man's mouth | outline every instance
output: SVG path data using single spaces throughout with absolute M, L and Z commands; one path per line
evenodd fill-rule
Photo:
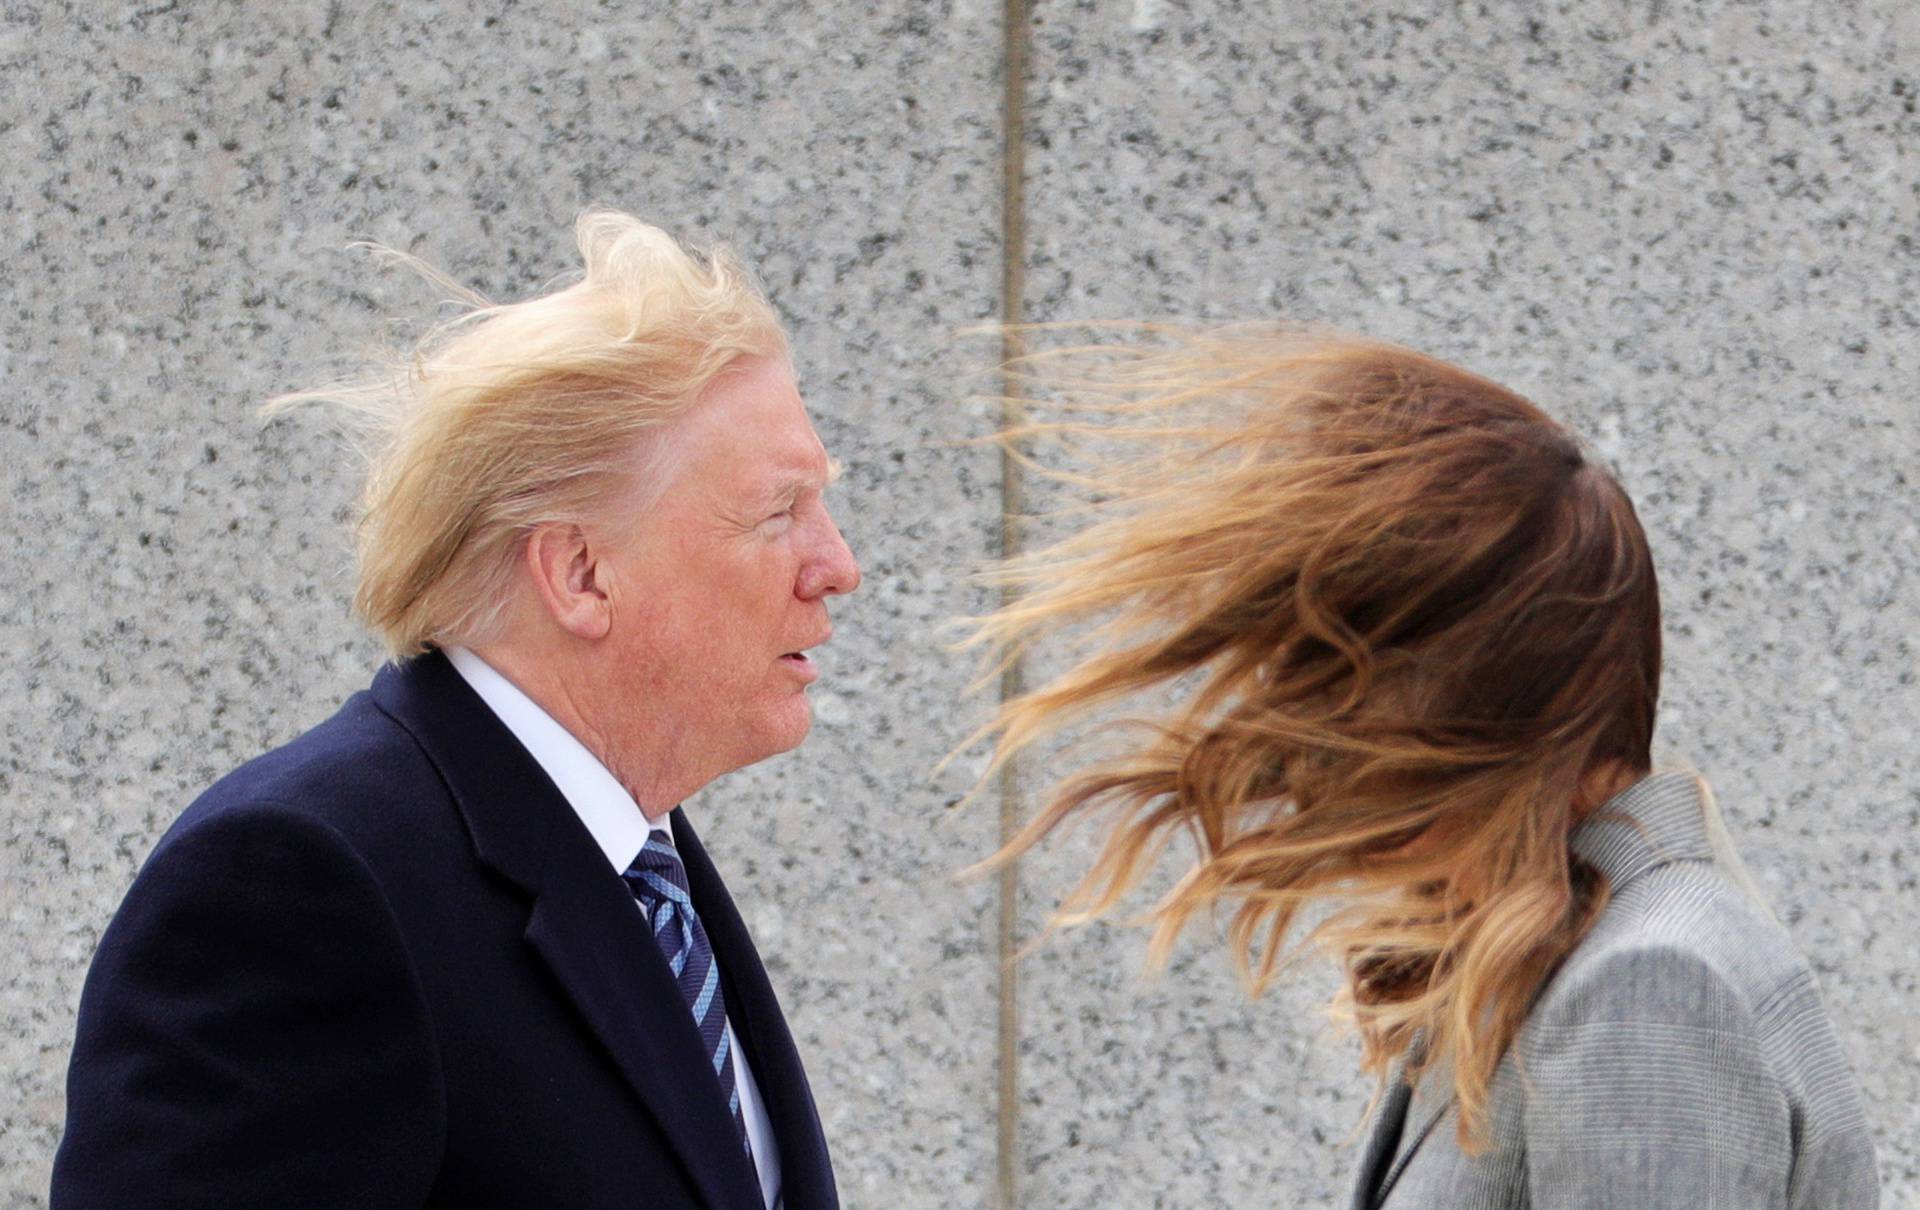
M 787 652 L 779 657 L 779 662 L 785 664 L 804 680 L 810 682 L 819 676 L 819 667 L 807 654 L 808 649 L 821 645 L 831 637 L 832 632 L 828 631 L 799 649 Z
M 804 651 L 793 651 L 780 656 L 778 662 L 786 666 L 801 684 L 809 684 L 818 678 L 820 671 L 818 665 L 811 660 Z

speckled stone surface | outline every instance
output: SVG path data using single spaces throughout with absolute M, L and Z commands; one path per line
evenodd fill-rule
M 1037 319 L 1295 316 L 1392 338 L 1461 362 L 1521 389 L 1590 436 L 1637 498 L 1663 572 L 1670 648 L 1662 752 L 1710 775 L 1752 870 L 1818 973 L 1871 1108 L 1888 1207 L 1920 1204 L 1920 1037 L 1912 924 L 1920 907 L 1920 687 L 1914 676 L 1920 621 L 1920 408 L 1912 386 L 1920 359 L 1919 10 L 1900 0 L 1816 7 L 1796 2 L 1395 6 L 1205 3 L 1040 3 L 1034 4 L 1028 190 L 1030 315 Z M 1313 1010 L 1329 986 L 1318 971 L 1249 1008 L 1214 948 L 1190 944 L 1170 978 L 1140 988 L 1141 935 L 1108 928 L 1070 936 L 1026 964 L 1023 1162 L 1027 1205 L 1052 1207 L 1321 1205 L 1344 1186 L 1354 1151 L 1339 1148 L 1370 1091 Z M 1074 839 L 1032 865 L 1026 883 L 1032 921 L 1085 861 L 1087 842 Z
M 956 570 L 977 561 L 997 532 L 998 478 L 991 454 L 953 451 L 955 359 L 946 334 L 993 313 L 999 285 L 997 9 L 975 0 L 929 5 L 712 3 L 598 8 L 565 3 L 99 4 L 9 0 L 0 25 L 0 456 L 7 508 L 0 593 L 4 929 L 0 1207 L 43 1205 L 80 982 L 100 932 L 158 833 L 211 778 L 316 722 L 370 677 L 379 656 L 347 615 L 353 465 L 313 421 L 257 422 L 252 409 L 270 393 L 331 378 L 383 335 L 383 317 L 432 314 L 432 294 L 344 246 L 365 237 L 420 253 L 496 297 L 522 297 L 571 267 L 570 218 L 595 201 L 637 211 L 694 240 L 726 240 L 759 270 L 790 327 L 818 429 L 847 470 L 832 500 L 868 579 L 837 612 L 811 740 L 801 751 L 717 784 L 689 804 L 760 943 L 808 1065 L 848 1205 L 924 1204 L 930 1190 L 989 1189 L 995 1162 L 992 888 L 953 886 L 947 874 L 991 847 L 991 811 L 948 817 L 959 776 L 930 780 L 933 762 L 960 737 L 964 667 L 942 656 L 931 627 L 970 604 Z

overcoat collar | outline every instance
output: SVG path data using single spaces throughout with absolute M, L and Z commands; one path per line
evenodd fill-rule
M 1677 771 L 1653 774 L 1611 798 L 1576 828 L 1570 840 L 1571 850 L 1605 875 L 1615 893 L 1646 871 L 1680 860 L 1712 860 L 1701 779 L 1693 773 Z
M 380 672 L 371 690 L 378 705 L 412 734 L 436 767 L 465 822 L 478 861 L 526 892 L 531 901 L 525 939 L 541 956 L 670 1142 L 693 1184 L 711 1210 L 763 1210 L 755 1172 L 737 1147 L 737 1132 L 681 993 L 621 879 L 611 876 L 604 856 L 547 775 L 439 652 L 431 652 Z M 744 982 L 743 1000 L 752 1001 L 766 980 L 745 930 L 703 852 L 698 853 L 702 881 L 692 890 L 730 983 Z M 768 988 L 761 1004 L 746 1007 L 754 1039 L 746 1042 L 758 1070 L 762 1060 L 753 1043 L 775 1032 L 787 1050 L 764 1083 L 792 1101 L 786 1078 L 797 1075 L 808 1111 L 812 1108 L 789 1038 L 760 1021 L 773 1001 Z M 775 1121 L 785 1167 L 788 1138 Z M 832 1205 L 789 1198 L 790 1206 Z
M 1569 839 L 1570 850 L 1604 874 L 1614 895 L 1646 872 L 1679 860 L 1712 860 L 1712 847 L 1708 837 L 1701 779 L 1695 774 L 1675 771 L 1652 774 L 1617 794 L 1576 827 Z M 1435 1068 L 1423 1074 L 1418 1090 L 1406 1087 L 1404 1058 L 1390 1070 L 1387 1091 L 1370 1124 L 1351 1199 L 1353 1210 L 1372 1210 L 1381 1205 L 1404 1169 L 1453 1103 L 1451 1073 Z

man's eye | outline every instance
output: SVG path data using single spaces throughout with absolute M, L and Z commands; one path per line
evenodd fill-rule
M 761 524 L 761 528 L 766 531 L 775 533 L 783 531 L 790 526 L 794 518 L 794 509 L 790 507 L 767 517 Z

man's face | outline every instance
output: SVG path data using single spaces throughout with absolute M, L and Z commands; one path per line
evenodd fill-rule
M 833 472 L 825 450 L 810 424 L 791 370 L 784 359 L 761 357 L 738 361 L 667 431 L 669 485 L 627 534 L 613 534 L 604 565 L 614 615 L 603 651 L 622 700 L 601 705 L 618 716 L 598 723 L 626 733 L 612 738 L 625 751 L 661 754 L 697 783 L 797 746 L 810 729 L 811 713 L 804 689 L 819 673 L 805 652 L 830 636 L 826 598 L 857 588 L 861 572 L 821 498 Z M 661 770 L 634 770 L 643 779 Z

